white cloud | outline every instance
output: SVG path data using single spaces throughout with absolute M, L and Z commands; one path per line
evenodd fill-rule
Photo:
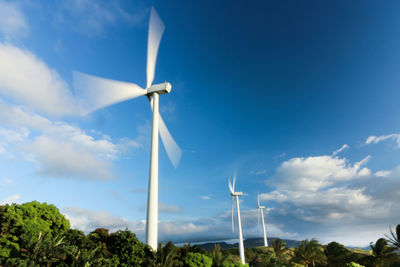
M 381 177 L 387 177 L 391 175 L 391 171 L 385 170 L 380 170 L 382 171 L 377 171 L 375 174 L 376 176 Z
M 0 205 L 10 204 L 17 203 L 18 203 L 19 198 L 20 200 L 20 196 L 19 194 L 15 194 L 15 195 L 10 196 L 6 198 L 1 201 L 0 200 Z
M 397 144 L 397 147 L 400 148 L 400 134 L 388 134 L 390 135 L 375 136 L 370 136 L 366 139 L 365 144 L 372 144 L 370 143 L 378 144 L 378 143 L 386 140 L 391 139 L 395 140 Z
M 179 213 L 183 212 L 183 209 L 180 207 L 176 205 L 160 202 L 159 205 L 159 212 L 172 214 Z
M 127 13 L 121 5 L 121 1 L 117 0 L 111 1 L 79 0 L 70 0 L 68 1 L 62 1 L 60 7 L 59 13 L 57 13 L 57 21 L 58 23 L 70 25 L 70 28 L 88 36 L 98 35 L 104 33 L 107 26 L 121 23 L 132 26 L 138 25 L 145 17 L 147 13 L 145 8 L 138 8 L 130 10 Z
M 0 123 L 7 128 L 0 128 L 0 148 L 2 148 L 3 155 L 7 153 L 9 157 L 13 153 L 12 157 L 27 159 L 34 162 L 37 166 L 37 174 L 54 177 L 96 179 L 108 179 L 113 178 L 112 169 L 112 162 L 122 156 L 127 155 L 133 150 L 141 146 L 137 141 L 126 138 L 123 138 L 115 142 L 108 136 L 94 131 L 91 135 L 79 128 L 63 122 L 57 121 L 54 122 L 44 117 L 29 111 L 21 107 L 10 105 L 0 100 Z M 95 135 L 100 136 L 95 139 Z
M 339 153 L 349 148 L 350 147 L 346 144 L 345 144 L 340 148 L 338 149 L 333 152 L 333 156 L 335 156 Z
M 200 197 L 204 200 L 209 200 L 212 198 L 209 196 L 202 196 Z
M 297 158 L 293 158 L 282 163 L 278 168 L 272 179 L 268 180 L 268 184 L 273 184 L 281 189 L 290 190 L 316 191 L 329 186 L 333 184 L 334 182 L 345 181 L 364 176 L 369 174 L 369 169 L 360 167 L 369 160 L 369 156 L 351 166 L 346 159 L 329 156 L 315 156 L 317 157 Z
M 0 34 L 4 35 L 5 40 L 10 40 L 15 39 L 26 34 L 28 30 L 28 26 L 26 22 L 23 14 L 15 3 L 15 2 L 0 0 Z
M 0 43 L 0 93 L 12 99 L 33 109 L 38 112 L 53 116 L 70 115 L 77 114 L 75 102 L 66 82 L 62 79 L 56 71 L 50 68 L 42 61 L 29 51 L 21 49 L 9 44 L 4 44 Z
M 271 213 L 270 217 L 275 221 L 285 222 L 285 227 L 302 233 L 302 238 L 310 238 L 307 233 L 319 238 L 324 242 L 339 241 L 347 245 L 366 245 L 378 236 L 382 236 L 382 232 L 388 225 L 397 223 L 399 219 L 400 209 L 397 204 L 400 194 L 398 189 L 400 185 L 400 166 L 390 170 L 379 171 L 374 174 L 366 167 L 362 167 L 369 161 L 369 156 L 358 162 L 351 164 L 348 159 L 329 156 L 321 156 L 317 157 L 296 158 L 283 162 L 277 169 L 274 176 L 266 183 L 276 187 L 272 192 L 260 194 L 261 200 L 267 200 L 276 207 Z M 352 233 L 358 233 L 359 228 L 369 236 L 352 240 L 347 234 Z
M 98 156 L 101 149 L 101 145 L 97 147 L 92 145 L 93 147 L 78 146 L 83 142 L 75 142 L 70 140 L 66 141 L 56 140 L 45 136 L 37 137 L 28 149 L 32 152 L 32 157 L 38 166 L 37 174 L 54 177 L 97 179 L 101 180 L 113 178 L 110 168 L 112 163 Z M 97 141 L 102 143 L 103 140 Z
M 263 170 L 253 171 L 254 170 L 250 171 L 250 174 L 255 175 L 261 175 L 266 174 L 267 171 L 264 169 Z
M 98 228 L 104 228 L 108 229 L 112 232 L 122 229 L 128 228 L 133 232 L 141 234 L 145 229 L 145 224 L 142 222 L 133 222 L 121 217 L 116 216 L 106 211 L 99 210 L 93 211 L 88 210 L 78 207 L 69 207 L 62 209 L 63 213 L 70 222 L 72 227 L 83 231 L 87 233 L 92 231 Z
M 230 213 L 227 212 L 216 217 L 201 218 L 191 220 L 159 221 L 159 241 L 164 242 L 170 240 L 174 242 L 197 242 L 215 240 L 225 240 L 234 238 L 237 234 L 232 232 L 231 228 Z M 88 210 L 78 207 L 69 207 L 61 210 L 71 222 L 71 227 L 82 230 L 87 233 L 101 227 L 108 229 L 112 232 L 127 228 L 133 232 L 144 242 L 146 224 L 145 220 L 135 221 L 120 217 L 105 211 L 94 211 Z M 245 238 L 260 236 L 257 226 L 257 212 L 252 210 L 250 211 L 243 211 L 242 215 L 243 227 Z M 298 235 L 282 231 L 279 226 L 269 223 L 267 225 L 269 236 L 294 237 Z
M 5 178 L 1 180 L 0 183 L 0 187 L 6 186 L 12 184 L 13 182 L 13 180 L 8 178 Z

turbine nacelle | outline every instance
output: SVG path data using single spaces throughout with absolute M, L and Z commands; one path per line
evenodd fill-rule
M 154 93 L 158 93 L 160 95 L 170 93 L 170 92 L 172 88 L 171 84 L 167 82 L 162 83 L 153 85 L 147 89 L 147 91 L 146 95 L 150 96 L 151 95 Z
M 243 194 L 243 192 L 233 192 L 232 191 L 231 196 L 242 196 Z
M 264 209 L 266 207 L 264 206 L 259 206 L 258 209 Z

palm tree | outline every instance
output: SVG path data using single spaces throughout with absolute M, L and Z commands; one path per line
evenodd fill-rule
M 180 264 L 179 260 L 177 258 L 179 250 L 178 249 L 171 241 L 169 241 L 163 247 L 160 242 L 157 250 L 157 261 L 160 266 L 167 267 L 179 266 Z
M 324 252 L 327 258 L 327 266 L 330 267 L 338 267 L 345 266 L 346 263 L 349 263 L 355 260 L 355 259 L 352 253 L 344 246 L 336 242 L 331 242 L 325 247 Z
M 396 228 L 396 234 L 393 232 L 391 227 L 390 226 L 391 237 L 386 235 L 386 238 L 387 236 L 389 242 L 399 249 L 400 249 L 400 224 L 398 224 Z
M 389 266 L 390 262 L 397 258 L 397 254 L 395 252 L 396 248 L 392 247 L 388 244 L 387 240 L 383 238 L 381 238 L 376 241 L 375 245 L 372 245 L 372 242 L 370 246 L 372 250 L 372 260 L 374 264 L 374 266 L 380 267 Z
M 278 261 L 281 262 L 283 260 L 283 256 L 287 251 L 286 244 L 283 240 L 278 238 L 279 239 L 275 239 L 272 244 L 272 247 L 275 253 L 275 255 Z
M 220 245 L 218 243 L 215 247 L 215 249 L 213 250 L 211 255 L 213 260 L 213 267 L 218 267 L 223 266 L 224 258 L 223 254 L 222 254 Z
M 310 241 L 308 239 L 301 241 L 301 242 L 298 248 L 296 248 L 295 253 L 295 260 L 307 266 L 312 263 L 312 266 L 315 266 L 315 263 L 325 263 L 326 259 L 323 248 L 318 242 L 317 240 L 313 239 Z

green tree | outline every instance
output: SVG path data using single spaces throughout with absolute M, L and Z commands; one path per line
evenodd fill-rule
M 317 240 L 313 239 L 310 242 L 308 239 L 301 241 L 300 245 L 295 250 L 295 261 L 299 263 L 303 264 L 307 267 L 311 263 L 314 267 L 316 263 L 323 264 L 326 260 L 323 250 L 324 252 L 323 247 L 319 244 Z
M 395 252 L 396 248 L 392 247 L 388 244 L 387 240 L 383 238 L 381 238 L 376 241 L 375 245 L 371 244 L 370 246 L 372 250 L 372 261 L 374 265 L 375 266 L 380 267 L 389 266 L 390 262 L 391 262 L 397 259 L 397 255 Z
M 221 251 L 221 248 L 219 244 L 217 244 L 211 254 L 211 255 L 213 262 L 213 267 L 221 267 L 224 261 L 224 257 Z
M 159 243 L 157 251 L 156 256 L 157 265 L 158 263 L 160 266 L 167 267 L 178 266 L 182 265 L 179 259 L 178 255 L 179 251 L 177 247 L 170 241 L 163 246 Z
M 347 263 L 343 266 L 348 267 L 364 267 L 364 266 L 354 262 L 349 262 L 351 263 Z
M 285 255 L 287 251 L 286 244 L 283 240 L 278 238 L 279 239 L 275 239 L 272 243 L 272 247 L 274 251 L 276 259 L 277 259 L 278 263 L 278 264 L 283 262 L 284 260 L 284 255 Z
M 115 255 L 119 258 L 120 266 L 135 266 L 142 265 L 145 261 L 147 255 L 150 248 L 139 241 L 134 233 L 126 229 L 124 230 L 120 230 L 110 235 L 107 241 L 109 251 L 114 255 Z
M 24 265 L 33 266 L 38 264 L 42 266 L 49 266 L 61 263 L 66 259 L 68 252 L 63 239 L 62 233 L 52 236 L 49 231 L 44 234 L 39 233 L 36 239 L 27 245 L 26 249 L 23 249 L 21 254 L 19 258 L 12 259 L 7 261 L 6 265 Z
M 36 201 L 32 201 L 24 204 L 16 204 L 0 206 L 0 263 L 4 263 L 5 260 L 10 257 L 18 257 L 21 250 L 26 250 L 28 246 L 36 242 L 39 233 L 46 236 L 57 235 L 66 231 L 70 228 L 69 222 L 59 211 L 54 205 L 49 205 L 45 203 L 40 203 Z
M 188 252 L 185 257 L 184 260 L 185 266 L 190 267 L 211 267 L 212 265 L 212 259 L 209 257 L 203 254 L 194 252 Z
M 395 230 L 395 234 L 393 231 L 390 226 L 390 228 L 391 236 L 387 236 L 390 243 L 399 249 L 400 249 L 400 224 L 398 224 Z
M 336 242 L 331 242 L 325 247 L 324 252 L 327 258 L 327 266 L 330 267 L 338 267 L 345 266 L 346 263 L 349 263 L 355 260 L 355 257 L 351 251 L 344 246 Z

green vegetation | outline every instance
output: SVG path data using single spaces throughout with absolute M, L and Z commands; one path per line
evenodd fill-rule
M 68 221 L 55 206 L 35 201 L 19 205 L 15 204 L 0 206 L 0 266 L 146 266 L 167 266 L 190 267 L 194 266 L 213 267 L 265 266 L 270 267 L 326 267 L 400 267 L 400 223 L 396 228 L 395 233 L 390 227 L 390 237 L 378 239 L 375 243 L 370 245 L 371 251 L 365 251 L 356 249 L 352 250 L 336 242 L 332 242 L 325 246 L 320 244 L 317 240 L 303 240 L 297 248 L 287 248 L 285 242 L 279 238 L 273 241 L 270 247 L 245 248 L 246 266 L 240 263 L 239 252 L 237 248 L 222 250 L 218 244 L 212 251 L 203 251 L 199 246 L 187 244 L 182 247 L 177 247 L 171 242 L 159 246 L 157 252 L 153 252 L 149 247 L 138 240 L 135 234 L 126 229 L 111 233 L 106 229 L 99 228 L 86 235 L 82 231 L 71 229 Z

